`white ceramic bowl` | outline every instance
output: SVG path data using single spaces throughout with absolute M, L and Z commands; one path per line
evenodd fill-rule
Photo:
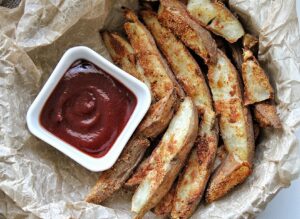
M 40 139 L 44 141 L 65 154 L 84 167 L 92 171 L 103 171 L 108 169 L 113 166 L 128 141 L 136 128 L 146 113 L 151 103 L 151 95 L 147 86 L 143 83 L 116 66 L 92 50 L 86 47 L 79 46 L 70 49 L 66 51 L 49 78 L 27 112 L 27 124 L 30 132 Z M 75 61 L 80 59 L 84 59 L 94 64 L 105 71 L 112 76 L 117 79 L 133 92 L 137 99 L 137 104 L 128 122 L 108 152 L 103 156 L 99 158 L 95 158 L 86 154 L 47 131 L 40 123 L 39 118 L 44 105 L 47 100 L 64 74 Z

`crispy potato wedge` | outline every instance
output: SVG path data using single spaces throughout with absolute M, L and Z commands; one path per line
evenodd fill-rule
M 178 100 L 177 95 L 175 90 L 174 89 L 171 93 L 167 93 L 165 97 L 161 99 L 157 102 L 152 104 L 149 109 L 146 115 L 138 127 L 137 130 L 140 134 L 147 137 L 148 138 L 152 139 L 156 137 L 160 134 L 166 129 L 178 106 Z
M 253 104 L 259 102 L 269 99 L 273 99 L 274 97 L 274 92 L 272 87 L 267 76 L 264 71 L 260 66 L 258 62 L 251 51 L 246 49 L 243 54 L 242 75 L 243 80 L 244 84 L 244 99 L 245 105 Z
M 193 50 L 207 63 L 215 63 L 216 59 L 217 47 L 215 42 L 209 32 L 202 27 L 197 22 L 192 19 L 186 9 L 186 6 L 180 2 L 176 0 L 160 0 L 160 6 L 158 12 L 158 17 L 161 23 L 166 27 L 172 30 L 173 33 L 183 41 L 185 45 Z
M 168 217 L 172 209 L 174 196 L 175 196 L 175 192 L 177 183 L 175 182 L 174 182 L 171 188 L 168 192 L 156 206 L 152 210 L 157 216 Z
M 224 4 L 218 1 L 204 0 L 189 0 L 187 5 L 187 9 L 191 16 L 196 20 L 202 25 L 217 35 L 219 35 L 226 39 L 228 42 L 233 43 L 235 42 L 245 34 L 244 30 L 241 24 L 236 17 L 232 14 L 230 10 L 228 10 Z
M 105 31 L 101 33 L 102 37 L 105 45 L 108 50 L 113 62 L 125 71 L 143 82 L 150 88 L 150 85 L 148 80 L 143 73 L 140 68 L 137 67 L 137 61 L 133 49 L 127 40 L 126 40 L 118 34 L 117 33 L 113 33 L 106 31 Z
M 99 204 L 113 194 L 113 193 L 121 188 L 136 166 L 141 160 L 144 154 L 146 149 L 151 143 L 144 137 L 138 135 L 134 135 L 127 144 L 117 161 L 111 169 L 102 172 L 96 184 L 85 199 L 88 202 Z
M 227 57 L 219 49 L 218 54 L 218 61 L 216 65 L 209 65 L 208 75 L 209 83 L 213 96 L 216 111 L 220 116 L 219 124 L 222 137 L 225 146 L 228 153 L 227 157 L 213 175 L 208 186 L 206 196 L 206 201 L 209 203 L 214 201 L 224 196 L 229 191 L 237 185 L 243 182 L 250 174 L 252 170 L 252 159 L 254 151 L 254 139 L 251 115 L 250 114 L 248 108 L 243 105 L 240 86 L 237 71 Z
M 257 102 L 254 106 L 254 115 L 255 119 L 258 123 L 260 127 L 270 127 L 278 129 L 282 128 L 282 126 L 278 114 L 277 116 L 276 105 L 275 107 L 274 101 L 270 100 L 271 101 L 265 101 L 258 103 Z
M 200 116 L 202 116 L 202 120 L 199 125 L 198 139 L 193 150 L 192 155 L 189 160 L 183 173 L 179 179 L 175 194 L 171 216 L 173 218 L 187 218 L 191 216 L 199 202 L 205 189 L 214 162 L 218 141 L 218 133 L 215 120 L 215 114 L 213 109 L 211 95 L 203 75 L 197 63 L 182 42 L 178 40 L 174 34 L 168 29 L 164 27 L 160 24 L 156 15 L 154 12 L 148 10 L 140 12 L 146 25 L 152 34 L 158 46 L 166 58 L 177 79 L 189 97 L 191 97 L 197 109 Z M 141 173 L 146 172 L 144 169 Z
M 156 101 L 162 99 L 168 91 L 173 90 L 174 86 L 179 96 L 183 98 L 184 96 L 184 92 L 175 79 L 174 76 L 169 67 L 157 48 L 154 39 L 146 28 L 138 19 L 134 12 L 130 10 L 126 10 L 125 15 L 127 21 L 124 25 L 125 30 L 136 55 L 139 63 L 143 70 L 145 75 L 148 79 L 151 86 L 151 90 L 153 90 L 153 95 Z
M 186 97 L 180 105 L 178 110 L 170 123 L 168 128 L 159 144 L 151 155 L 150 162 L 153 167 L 142 181 L 132 197 L 132 211 L 138 214 L 134 218 L 142 218 L 146 212 L 157 205 L 170 189 L 184 163 L 194 143 L 197 134 L 198 124 L 198 117 L 196 109 L 192 101 L 189 97 Z

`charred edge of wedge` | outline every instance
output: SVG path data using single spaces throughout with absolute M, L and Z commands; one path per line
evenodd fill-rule
M 274 97 L 274 92 L 272 87 L 269 81 L 269 78 L 261 67 L 251 51 L 249 50 L 244 50 L 244 52 L 243 57 L 244 61 L 242 65 L 242 76 L 245 90 L 244 91 L 245 100 L 245 105 L 253 104 L 259 102 L 269 99 L 273 99 Z
M 135 218 L 142 218 L 145 213 L 152 208 L 157 205 L 170 189 L 173 183 L 185 161 L 187 156 L 191 149 L 196 138 L 198 126 L 198 118 L 196 109 L 190 98 L 186 97 L 178 109 L 162 139 L 159 144 L 151 155 L 150 162 L 152 166 L 153 163 L 153 168 L 142 181 L 133 196 L 132 203 L 132 211 L 136 212 L 137 214 Z
M 103 172 L 100 176 L 96 184 L 88 195 L 85 200 L 92 203 L 99 204 L 105 200 L 109 197 L 116 191 L 120 189 L 128 178 L 133 170 L 142 158 L 146 150 L 150 143 L 147 139 L 141 136 L 134 135 L 127 144 L 124 149 L 117 161 L 112 168 Z
M 264 101 L 260 103 L 256 103 L 254 106 L 254 115 L 255 119 L 258 123 L 260 127 L 270 127 L 278 129 L 282 128 L 282 125 L 278 115 L 277 114 L 276 106 L 275 105 L 274 101 Z
M 158 12 L 158 18 L 163 25 L 168 28 L 183 41 L 185 45 L 193 50 L 204 60 L 206 64 L 211 63 L 215 63 L 216 61 L 217 46 L 210 33 L 199 24 L 191 18 L 185 7 L 181 2 L 172 0 L 160 0 L 160 6 Z
M 217 35 L 221 36 L 231 43 L 235 42 L 245 34 L 243 27 L 236 16 L 234 16 L 232 12 L 222 3 L 218 1 L 204 0 L 189 0 L 187 7 L 187 9 L 194 19 Z

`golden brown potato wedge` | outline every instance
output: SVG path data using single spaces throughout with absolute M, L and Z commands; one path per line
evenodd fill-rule
M 99 204 L 106 199 L 112 195 L 113 193 L 121 188 L 136 166 L 142 158 L 146 149 L 151 143 L 144 137 L 138 135 L 134 135 L 127 144 L 117 161 L 112 168 L 103 172 L 100 176 L 96 184 L 90 192 L 86 198 L 86 201 L 92 203 Z
M 187 9 L 193 18 L 199 22 L 202 25 L 216 34 L 221 36 L 231 43 L 235 42 L 244 35 L 244 30 L 241 24 L 236 17 L 232 14 L 230 10 L 228 10 L 224 4 L 218 1 L 206 0 L 189 0 L 187 5 Z
M 217 57 L 218 61 L 216 65 L 210 65 L 208 73 L 209 84 L 212 92 L 216 111 L 220 116 L 219 124 L 222 137 L 225 146 L 228 153 L 227 157 L 213 175 L 208 186 L 206 196 L 206 201 L 209 203 L 214 201 L 222 197 L 235 186 L 243 182 L 250 174 L 252 170 L 252 159 L 254 151 L 254 141 L 252 121 L 248 108 L 243 105 L 240 86 L 237 71 L 227 57 L 219 49 Z
M 192 19 L 186 9 L 186 6 L 180 2 L 176 0 L 160 0 L 160 6 L 158 12 L 158 17 L 161 23 L 166 27 L 172 30 L 173 33 L 183 41 L 185 45 L 193 50 L 207 63 L 216 63 L 216 55 L 217 47 L 215 42 L 209 32 L 202 27 L 197 22 Z
M 138 19 L 134 12 L 130 10 L 126 10 L 125 15 L 127 21 L 124 25 L 124 27 L 138 60 L 138 62 L 144 71 L 144 75 L 148 78 L 151 86 L 151 90 L 153 90 L 153 95 L 156 101 L 162 99 L 168 91 L 172 90 L 175 86 L 177 92 L 180 97 L 184 97 L 184 93 L 182 89 L 178 84 L 174 77 L 174 76 L 169 67 L 157 48 L 154 39 L 146 28 Z
M 215 121 L 215 114 L 213 109 L 211 96 L 204 77 L 197 63 L 182 42 L 178 40 L 174 34 L 168 29 L 162 26 L 159 22 L 155 13 L 148 10 L 141 12 L 142 18 L 156 41 L 158 46 L 166 58 L 177 79 L 189 97 L 191 97 L 197 108 L 198 112 L 202 119 L 199 125 L 198 141 L 197 142 L 190 158 L 183 173 L 179 179 L 175 194 L 171 216 L 173 218 L 186 218 L 190 217 L 200 200 L 211 172 L 211 170 L 215 157 L 218 139 L 218 133 Z M 144 169 L 141 173 L 145 172 Z
M 198 117 L 196 109 L 192 101 L 189 97 L 186 97 L 180 105 L 178 110 L 170 123 L 168 128 L 159 144 L 151 155 L 150 162 L 153 167 L 142 181 L 135 192 L 132 199 L 132 211 L 137 213 L 136 218 L 142 218 L 146 212 L 157 205 L 170 189 L 185 161 L 194 143 L 197 134 L 198 126 Z
M 108 50 L 111 57 L 114 63 L 127 72 L 136 78 L 142 81 L 150 88 L 150 86 L 149 82 L 143 73 L 140 68 L 137 67 L 137 61 L 133 49 L 127 40 L 126 40 L 118 34 L 117 33 L 113 33 L 106 31 L 105 31 L 101 33 L 102 37 L 105 45 Z
M 267 76 L 264 71 L 260 66 L 258 62 L 251 51 L 246 49 L 247 50 L 244 50 L 243 58 L 242 71 L 242 76 L 244 84 L 244 99 L 245 105 L 253 104 L 259 102 L 269 99 L 273 99 L 274 95 L 274 92 L 272 87 Z
M 274 101 L 270 100 L 269 101 L 265 101 L 258 103 L 257 102 L 254 106 L 254 115 L 255 119 L 258 123 L 260 127 L 270 127 L 278 129 L 282 128 L 282 126 L 278 115 L 277 114 L 276 107 L 274 103 Z

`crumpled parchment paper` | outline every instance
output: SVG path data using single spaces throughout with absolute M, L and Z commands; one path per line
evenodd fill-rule
M 98 174 L 90 172 L 56 150 L 31 135 L 27 129 L 25 117 L 28 108 L 62 55 L 68 48 L 78 45 L 88 46 L 109 59 L 108 54 L 98 33 L 99 29 L 120 29 L 123 21 L 120 7 L 125 6 L 137 9 L 138 0 L 23 0 L 18 8 L 10 9 L 0 7 L 0 217 L 13 218 L 130 218 L 130 196 L 124 191 L 120 191 L 111 199 L 104 203 L 106 207 L 85 203 L 84 198 L 96 181 Z M 264 130 L 260 143 L 256 148 L 254 172 L 247 181 L 221 200 L 209 205 L 200 205 L 193 218 L 244 218 L 253 217 L 262 210 L 265 206 L 280 189 L 289 186 L 290 182 L 298 176 L 300 167 L 300 159 L 297 152 L 298 144 L 294 132 L 300 125 L 300 36 L 296 12 L 296 1 L 250 0 L 231 0 L 230 5 L 239 15 L 249 32 L 256 34 L 260 38 L 259 60 L 270 77 L 276 92 L 277 109 L 284 127 L 283 131 Z M 153 214 L 149 213 L 146 218 L 154 218 Z

